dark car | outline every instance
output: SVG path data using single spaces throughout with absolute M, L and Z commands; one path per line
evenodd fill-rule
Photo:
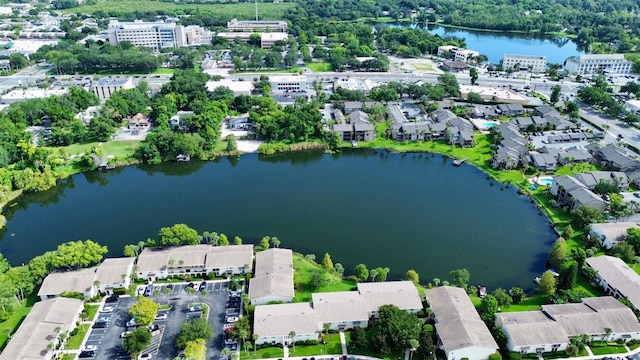
M 119 301 L 119 295 L 114 294 L 114 295 L 109 296 L 105 301 L 105 303 L 114 303 Z
M 202 291 L 206 289 L 207 283 L 204 281 L 202 281 L 199 286 L 199 291 Z
M 186 287 L 191 288 L 195 288 L 195 284 L 192 282 L 191 282 L 187 284 Z
M 95 351 L 91 350 L 89 351 L 83 351 L 79 354 L 79 358 L 88 358 L 95 357 Z
M 153 295 L 153 285 L 149 284 L 144 290 L 144 296 L 151 296 L 152 293 Z
M 98 321 L 93 324 L 92 328 L 97 329 L 102 328 L 106 328 L 107 326 L 107 322 L 103 321 Z

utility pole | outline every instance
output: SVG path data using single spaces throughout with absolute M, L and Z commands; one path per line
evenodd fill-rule
M 258 15 L 258 4 L 257 0 L 255 0 L 255 15 L 256 19 L 254 20 L 258 21 L 259 20 Z

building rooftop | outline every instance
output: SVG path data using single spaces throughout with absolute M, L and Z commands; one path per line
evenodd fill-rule
M 292 330 L 297 334 L 307 334 L 317 332 L 321 330 L 316 317 L 316 313 L 309 302 L 303 303 L 280 304 L 268 305 L 259 305 L 255 307 L 254 316 L 254 334 L 258 334 L 262 337 L 279 336 L 288 336 Z
M 598 272 L 598 276 L 605 280 L 610 287 L 618 290 L 621 295 L 627 297 L 635 309 L 640 309 L 640 276 L 622 260 L 616 257 L 606 255 L 602 256 L 587 258 L 586 263 Z
M 57 328 L 63 329 L 67 326 L 72 325 L 83 308 L 83 302 L 77 299 L 63 298 L 60 297 L 35 303 L 33 307 L 7 345 L 0 355 L 0 360 L 22 360 L 43 359 L 43 354 L 46 354 L 48 345 L 58 336 Z
M 127 276 L 129 269 L 131 268 L 135 258 L 129 257 L 124 257 L 120 258 L 110 258 L 106 259 L 97 267 L 96 274 L 96 280 L 100 282 L 100 284 L 111 284 L 123 282 L 123 276 Z
M 312 293 L 312 307 L 316 310 L 318 321 L 322 323 L 338 322 L 361 321 L 366 322 L 369 318 L 369 313 L 364 298 L 358 292 L 352 291 L 342 291 L 344 292 Z
M 255 265 L 254 278 L 250 279 L 249 290 L 249 298 L 253 300 L 270 295 L 275 295 L 293 298 L 294 294 L 294 283 L 293 279 L 294 275 L 292 251 L 289 249 L 272 248 L 258 252 L 255 257 Z
M 88 293 L 93 286 L 96 279 L 96 267 L 88 268 L 66 271 L 59 271 L 50 273 L 44 280 L 38 292 L 38 296 L 47 295 L 58 295 L 64 292 L 73 292 Z
M 434 315 L 436 319 L 436 330 L 447 352 L 474 346 L 486 348 L 498 349 L 498 345 L 493 338 L 484 322 L 480 318 L 480 317 L 464 289 L 447 286 L 443 286 L 426 290 L 426 296 Z
M 206 257 L 206 268 L 223 268 L 247 265 L 250 270 L 253 263 L 253 244 L 244 244 L 242 245 L 216 246 L 210 247 Z
M 411 281 L 385 281 L 387 282 L 358 283 L 357 288 L 359 293 L 364 298 L 369 312 L 376 312 L 382 305 L 393 305 L 403 310 L 409 310 L 422 309 L 423 307 L 421 299 L 416 287 Z

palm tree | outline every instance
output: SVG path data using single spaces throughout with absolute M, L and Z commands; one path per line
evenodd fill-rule
M 230 353 L 231 352 L 229 348 L 223 348 L 221 352 L 224 357 L 225 360 L 228 360 L 228 357 Z
M 256 343 L 259 338 L 259 335 L 255 333 L 252 336 L 254 351 L 254 356 L 256 353 L 256 348 L 257 344 Z
M 438 287 L 440 284 L 441 280 L 438 278 L 434 278 L 433 281 L 435 287 Z
M 410 352 L 410 356 L 409 360 L 411 360 L 414 352 L 419 346 L 420 345 L 418 340 L 414 339 L 409 339 L 408 344 L 409 342 Z
M 372 282 L 375 282 L 375 278 L 378 274 L 378 270 L 376 269 L 372 269 L 371 268 L 370 273 L 372 280 Z
M 604 327 L 606 328 L 604 329 L 606 334 L 606 339 L 607 341 L 612 333 L 612 329 L 608 327 Z
M 279 248 L 281 241 L 276 237 L 272 237 L 270 240 L 271 244 L 274 248 Z
M 291 339 L 291 345 L 293 346 L 293 350 L 295 353 L 295 342 L 296 332 L 294 331 L 290 331 L 289 336 Z

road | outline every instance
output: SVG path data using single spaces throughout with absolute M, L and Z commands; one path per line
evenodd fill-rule
M 581 117 L 602 129 L 606 129 L 607 135 L 614 139 L 621 135 L 624 142 L 629 144 L 637 149 L 640 149 L 640 130 L 605 114 L 585 104 L 580 103 L 580 107 L 579 112 Z
M 30 84 L 35 84 L 36 81 L 42 79 L 46 77 L 50 67 L 48 66 L 34 65 L 23 69 L 12 75 L 3 77 L 0 77 L 0 91 L 3 92 L 21 86 L 27 86 Z

